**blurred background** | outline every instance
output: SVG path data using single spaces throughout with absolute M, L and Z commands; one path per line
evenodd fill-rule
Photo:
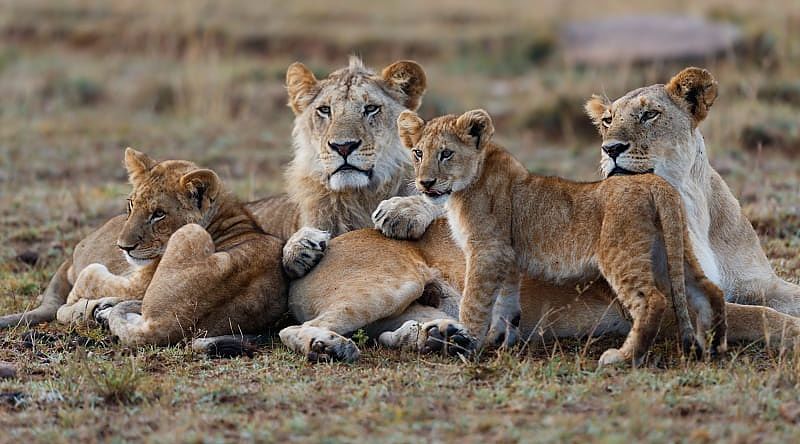
M 3 0 L 0 9 L 0 170 L 0 292 L 5 312 L 30 301 L 65 255 L 90 228 L 124 209 L 124 198 L 129 190 L 122 165 L 123 148 L 131 145 L 160 159 L 186 158 L 217 170 L 242 198 L 253 199 L 282 191 L 282 171 L 290 156 L 291 111 L 285 106 L 284 71 L 291 62 L 303 61 L 321 77 L 345 64 L 349 54 L 357 54 L 377 70 L 398 59 L 416 59 L 427 69 L 429 86 L 421 112 L 424 117 L 482 106 L 495 115 L 498 137 L 534 171 L 587 180 L 598 179 L 599 138 L 583 112 L 582 104 L 593 92 L 616 98 L 635 87 L 665 82 L 687 64 L 707 67 L 720 83 L 720 95 L 702 128 L 712 160 L 750 216 L 781 275 L 800 277 L 800 161 L 800 2 L 789 0 L 688 1 L 614 0 L 603 2 L 570 0 L 467 2 L 455 0 L 368 1 L 160 0 Z

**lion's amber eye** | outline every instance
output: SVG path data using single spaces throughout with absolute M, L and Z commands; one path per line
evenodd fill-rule
M 325 117 L 329 116 L 331 112 L 331 108 L 328 106 L 321 106 L 317 108 L 317 113 L 322 116 Z
M 445 160 L 449 159 L 453 156 L 454 152 L 452 150 L 446 149 L 440 152 L 440 160 Z
M 154 223 L 165 218 L 166 217 L 166 213 L 162 210 L 160 209 L 156 209 L 152 214 L 150 218 L 150 223 Z
M 607 117 L 602 118 L 602 122 L 603 126 L 607 128 L 610 127 L 610 126 L 612 122 L 612 118 L 611 116 L 607 116 Z
M 417 160 L 421 160 L 423 156 L 423 152 L 420 150 L 415 149 L 413 152 L 414 155 Z
M 656 110 L 649 110 L 641 114 L 640 121 L 642 123 L 655 119 L 658 115 L 659 116 L 660 112 Z
M 381 106 L 369 104 L 371 105 L 366 105 L 364 108 L 364 115 L 369 117 L 374 115 L 378 113 L 381 108 L 379 107 Z

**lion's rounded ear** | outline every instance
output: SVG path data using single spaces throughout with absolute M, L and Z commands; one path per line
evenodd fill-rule
M 479 109 L 468 111 L 457 118 L 455 125 L 459 137 L 467 143 L 474 142 L 476 149 L 481 149 L 491 138 L 494 132 L 494 127 L 490 116 L 486 110 Z
M 416 62 L 404 60 L 393 63 L 382 70 L 381 76 L 388 86 L 402 94 L 401 101 L 405 107 L 413 111 L 417 110 L 421 103 L 421 100 L 427 86 L 427 82 L 425 73 L 422 67 Z
M 404 110 L 398 117 L 397 121 L 398 133 L 403 145 L 408 148 L 414 147 L 420 139 L 425 122 L 414 111 Z
M 674 102 L 689 113 L 693 118 L 695 126 L 700 123 L 707 115 L 717 96 L 718 89 L 716 81 L 709 71 L 695 67 L 690 67 L 683 70 L 672 78 L 665 87 L 666 91 Z
M 301 113 L 308 105 L 313 98 L 318 86 L 318 81 L 311 70 L 300 62 L 296 62 L 291 64 L 287 70 L 286 77 L 286 87 L 289 99 L 288 104 L 296 115 Z
M 135 186 L 140 183 L 143 177 L 157 162 L 145 154 L 130 147 L 125 150 L 124 162 L 131 184 Z
M 594 94 L 593 94 L 589 100 L 585 103 L 584 108 L 585 111 L 593 123 L 598 129 L 602 127 L 602 118 L 606 111 L 610 108 L 611 104 L 608 98 Z
M 222 186 L 221 181 L 214 171 L 207 169 L 197 169 L 182 176 L 180 180 L 180 184 L 190 195 L 196 201 L 198 208 L 202 209 L 203 199 L 208 198 L 210 202 L 216 199 Z

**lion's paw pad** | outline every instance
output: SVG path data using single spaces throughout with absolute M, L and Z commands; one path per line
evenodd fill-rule
M 324 337 L 311 339 L 310 350 L 307 355 L 308 360 L 314 362 L 335 361 L 352 362 L 358 359 L 360 353 L 355 343 L 351 340 L 341 336 L 331 334 Z
M 420 337 L 420 352 L 427 353 L 441 352 L 448 355 L 465 354 L 471 354 L 477 347 L 477 339 L 468 333 L 466 329 L 460 324 L 454 321 L 445 320 L 447 321 L 433 321 L 423 325 Z
M 292 236 L 284 246 L 283 255 L 284 268 L 292 279 L 298 279 L 308 273 L 324 256 L 326 249 L 331 237 L 328 232 L 323 231 L 308 227 L 304 227 Z

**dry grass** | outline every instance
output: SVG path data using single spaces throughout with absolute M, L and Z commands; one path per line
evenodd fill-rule
M 430 88 L 421 113 L 426 116 L 482 106 L 498 117 L 498 137 L 534 170 L 579 179 L 596 178 L 597 139 L 579 106 L 592 92 L 616 96 L 643 84 L 666 81 L 680 63 L 588 69 L 564 63 L 556 39 L 562 21 L 631 11 L 689 13 L 740 23 L 747 43 L 736 56 L 704 62 L 720 81 L 720 97 L 703 129 L 713 162 L 739 197 L 778 273 L 800 282 L 800 161 L 797 157 L 797 80 L 800 76 L 800 8 L 793 1 L 677 2 L 614 0 L 600 8 L 596 1 L 474 2 L 410 0 L 378 10 L 367 0 L 340 2 L 332 13 L 313 1 L 126 1 L 28 0 L 2 2 L 0 20 L 0 313 L 30 307 L 50 276 L 84 234 L 122 208 L 128 188 L 121 165 L 122 149 L 130 144 L 161 158 L 187 158 L 216 169 L 241 197 L 248 199 L 280 192 L 282 168 L 290 158 L 290 116 L 282 83 L 284 69 L 293 60 L 302 60 L 323 76 L 355 51 L 377 68 L 400 58 L 416 58 L 427 68 Z M 435 441 L 790 442 L 799 438 L 798 354 L 746 343 L 720 362 L 681 362 L 670 343 L 659 345 L 648 367 L 637 371 L 595 370 L 594 363 L 605 345 L 570 341 L 492 355 L 475 364 L 368 348 L 357 365 L 310 365 L 278 344 L 267 346 L 253 359 L 209 360 L 184 347 L 128 349 L 112 343 L 102 331 L 50 326 L 0 333 L 0 359 L 18 366 L 18 379 L 0 381 L 0 441 L 326 441 L 408 442 L 423 439 Z

